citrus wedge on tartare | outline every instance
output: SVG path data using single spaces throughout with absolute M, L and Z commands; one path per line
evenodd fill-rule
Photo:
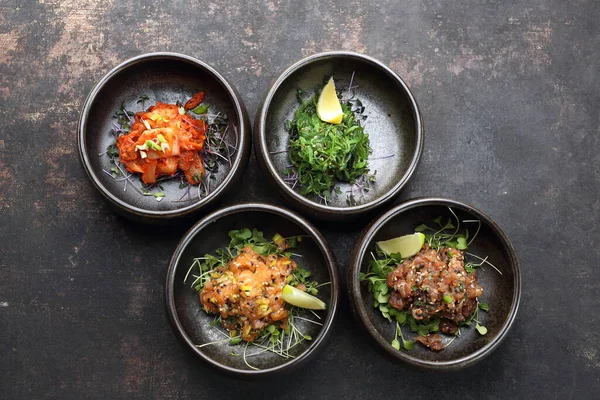
M 282 297 L 285 302 L 291 305 L 307 309 L 316 310 L 326 310 L 326 304 L 319 299 L 301 290 L 289 285 L 284 285 L 282 292 Z
M 425 241 L 425 234 L 418 232 L 417 233 L 406 235 L 383 241 L 377 242 L 377 244 L 382 251 L 387 255 L 398 253 L 403 258 L 412 257 L 420 251 Z

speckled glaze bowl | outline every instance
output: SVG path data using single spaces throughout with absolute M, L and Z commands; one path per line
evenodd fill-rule
M 420 198 L 405 202 L 386 212 L 374 221 L 364 230 L 351 258 L 348 273 L 348 288 L 354 315 L 383 352 L 394 359 L 422 369 L 437 370 L 456 370 L 475 364 L 495 350 L 507 334 L 515 318 L 519 304 L 521 291 L 521 274 L 516 254 L 508 238 L 491 218 L 473 207 L 454 200 L 442 198 Z M 502 275 L 488 265 L 479 268 L 477 272 L 478 282 L 482 285 L 484 292 L 480 299 L 489 305 L 489 312 L 480 312 L 479 317 L 483 325 L 487 327 L 488 333 L 482 337 L 472 326 L 461 328 L 461 335 L 442 351 L 435 352 L 417 343 L 411 351 L 395 350 L 390 343 L 394 337 L 395 325 L 383 317 L 380 311 L 373 306 L 373 295 L 368 289 L 366 282 L 360 282 L 359 278 L 360 272 L 366 272 L 377 242 L 412 233 L 417 225 L 424 223 L 430 223 L 433 218 L 440 216 L 445 218 L 452 216 L 448 208 L 452 209 L 461 220 L 479 219 L 482 224 L 481 229 L 473 242 L 468 247 L 468 252 L 485 257 L 500 270 Z M 476 225 L 470 224 L 469 234 L 474 234 Z M 407 325 L 403 331 L 414 337 Z M 446 335 L 445 344 L 450 339 Z
M 393 70 L 373 58 L 353 52 L 336 51 L 312 55 L 294 64 L 281 74 L 267 93 L 256 117 L 253 139 L 256 157 L 263 172 L 288 203 L 303 213 L 314 218 L 334 220 L 351 219 L 390 202 L 396 196 L 412 175 L 418 163 L 422 151 L 423 141 L 422 117 L 415 99 L 407 85 Z M 306 99 L 324 85 L 324 79 L 334 75 L 337 90 L 346 90 L 352 84 L 354 94 L 364 105 L 367 118 L 363 124 L 365 131 L 369 136 L 372 152 L 369 161 L 370 173 L 376 172 L 376 183 L 367 191 L 362 191 L 358 186 L 347 183 L 339 184 L 342 193 L 333 196 L 327 203 L 318 198 L 301 195 L 299 187 L 286 183 L 284 171 L 291 166 L 288 153 L 289 132 L 286 128 L 286 121 L 291 121 L 299 105 L 297 91 L 302 90 Z
M 247 113 L 241 98 L 231 84 L 213 68 L 206 63 L 185 55 L 173 53 L 152 53 L 138 56 L 124 62 L 107 73 L 95 86 L 87 97 L 81 113 L 78 129 L 78 145 L 82 165 L 94 186 L 120 214 L 135 220 L 145 222 L 165 222 L 192 216 L 211 209 L 239 179 L 249 159 L 251 147 L 251 129 Z M 141 181 L 135 174 L 128 180 L 113 178 L 108 171 L 114 167 L 106 153 L 107 147 L 115 141 L 110 131 L 116 121 L 114 116 L 123 104 L 128 111 L 142 111 L 158 101 L 165 103 L 184 102 L 200 89 L 206 92 L 205 103 L 211 104 L 211 108 L 227 115 L 230 123 L 225 138 L 230 144 L 237 144 L 237 149 L 231 157 L 231 165 L 224 163 L 206 179 L 207 187 L 202 189 L 207 195 L 200 195 L 196 187 L 192 187 L 188 196 L 178 180 L 172 180 L 162 183 L 162 191 L 166 196 L 159 202 L 152 196 L 145 196 L 140 193 Z M 149 97 L 142 103 L 138 101 L 142 95 Z
M 215 211 L 198 222 L 183 236 L 170 261 L 165 284 L 165 307 L 174 332 L 184 347 L 193 355 L 208 365 L 226 374 L 245 379 L 267 378 L 292 371 L 303 365 L 321 349 L 330 333 L 337 310 L 340 293 L 340 282 L 334 254 L 321 234 L 309 223 L 299 215 L 275 205 L 252 203 L 231 206 Z M 201 347 L 196 346 L 224 338 L 211 324 L 215 317 L 203 311 L 197 294 L 184 279 L 195 257 L 200 257 L 207 253 L 214 254 L 215 250 L 227 246 L 230 240 L 228 233 L 232 229 L 255 228 L 263 232 L 265 237 L 270 239 L 276 232 L 284 236 L 306 235 L 293 252 L 296 263 L 312 272 L 311 279 L 321 283 L 331 283 L 320 287 L 318 297 L 327 303 L 327 310 L 318 312 L 321 325 L 299 320 L 298 324 L 302 332 L 311 336 L 312 340 L 303 342 L 292 350 L 294 358 L 286 359 L 269 351 L 247 358 L 258 371 L 246 366 L 242 356 L 244 345 L 230 346 L 227 342 Z M 232 357 L 232 351 L 239 355 Z M 250 347 L 253 354 L 257 350 Z

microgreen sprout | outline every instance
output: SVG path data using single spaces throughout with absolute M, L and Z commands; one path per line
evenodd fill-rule
M 398 336 L 399 334 L 402 342 L 402 346 L 405 350 L 409 351 L 412 350 L 415 344 L 415 341 L 410 341 L 405 339 L 403 335 L 401 327 L 399 322 L 396 322 L 395 327 L 395 336 L 391 343 L 393 348 L 397 349 L 395 350 L 400 350 L 400 343 L 398 340 Z
M 145 102 L 149 100 L 149 98 L 148 96 L 144 94 L 145 95 L 139 96 L 141 97 L 137 100 L 137 104 L 141 104 L 141 107 L 144 108 L 145 108 Z
M 488 311 L 489 307 L 484 303 L 478 303 L 478 305 L 475 309 L 474 313 L 473 320 L 476 323 L 475 328 L 478 332 L 481 335 L 485 335 L 487 332 L 487 328 L 481 324 L 478 318 L 479 316 L 479 309 L 481 309 L 484 311 Z M 485 304 L 485 307 L 482 307 L 481 304 Z

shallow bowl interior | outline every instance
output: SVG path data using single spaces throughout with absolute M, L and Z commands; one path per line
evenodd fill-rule
M 319 233 L 311 226 L 296 215 L 274 206 L 262 205 L 239 205 L 220 210 L 208 216 L 193 227 L 182 240 L 171 260 L 166 285 L 166 299 L 167 311 L 174 329 L 186 347 L 206 362 L 224 372 L 243 376 L 262 375 L 289 369 L 303 363 L 323 342 L 329 331 L 336 311 L 339 293 L 339 280 L 333 254 Z M 312 340 L 303 342 L 290 352 L 296 357 L 289 360 L 271 352 L 264 352 L 258 356 L 247 357 L 248 362 L 259 370 L 252 370 L 245 363 L 242 356 L 244 345 L 229 346 L 227 342 L 198 348 L 197 345 L 223 339 L 222 334 L 209 324 L 216 318 L 203 311 L 196 293 L 189 284 L 184 284 L 184 279 L 195 257 L 200 257 L 207 253 L 214 254 L 215 250 L 227 246 L 230 240 L 228 234 L 231 229 L 255 228 L 263 232 L 266 238 L 271 238 L 275 233 L 279 233 L 285 237 L 297 235 L 307 235 L 294 251 L 298 265 L 310 270 L 312 274 L 311 278 L 321 283 L 331 282 L 331 284 L 320 287 L 318 297 L 327 303 L 327 310 L 318 312 L 322 326 L 304 321 L 298 321 L 298 327 L 303 333 L 311 336 Z M 256 353 L 258 349 L 250 346 L 247 354 Z M 308 313 L 308 317 L 317 320 L 312 314 Z M 232 350 L 239 355 L 232 356 Z
M 415 168 L 421 153 L 423 137 L 421 118 L 415 99 L 406 85 L 398 75 L 377 60 L 355 53 L 331 52 L 308 57 L 294 65 L 280 76 L 267 95 L 264 105 L 258 116 L 255 134 L 255 151 L 263 167 L 288 200 L 302 207 L 315 209 L 326 217 L 342 214 L 355 214 L 382 204 L 392 198 L 408 180 Z M 376 182 L 369 191 L 361 191 L 358 186 L 347 183 L 339 184 L 342 193 L 334 196 L 327 203 L 317 198 L 300 195 L 300 187 L 285 183 L 285 171 L 291 165 L 287 151 L 290 134 L 286 127 L 286 121 L 291 121 L 298 107 L 297 92 L 302 89 L 304 99 L 314 94 L 332 74 L 337 89 L 360 100 L 365 108 L 364 130 L 368 133 L 373 152 L 369 160 L 370 173 L 376 172 Z M 353 90 L 348 92 L 351 80 Z M 349 202 L 351 193 L 354 200 Z
M 80 152 L 85 169 L 95 186 L 106 198 L 123 211 L 152 218 L 165 218 L 182 215 L 197 209 L 214 200 L 224 189 L 238 168 L 243 168 L 249 156 L 249 137 L 246 110 L 232 87 L 211 67 L 199 61 L 183 55 L 168 53 L 157 53 L 137 57 L 123 63 L 111 71 L 97 84 L 88 97 L 81 116 L 79 131 Z M 226 162 L 220 163 L 217 170 L 210 172 L 207 179 L 208 195 L 199 195 L 198 186 L 194 186 L 186 196 L 186 189 L 180 189 L 180 180 L 174 179 L 160 183 L 166 198 L 159 202 L 152 196 L 145 196 L 140 193 L 141 181 L 135 174 L 128 182 L 121 176 L 115 179 L 104 171 L 110 171 L 114 167 L 106 153 L 107 147 L 116 141 L 110 132 L 116 120 L 113 115 L 123 106 L 131 112 L 141 111 L 158 102 L 168 103 L 185 102 L 200 89 L 207 93 L 204 102 L 211 105 L 211 109 L 227 114 L 230 124 L 224 140 L 238 145 L 238 152 L 231 157 L 231 166 Z M 142 95 L 148 96 L 147 100 L 139 102 Z
M 418 199 L 401 204 L 377 219 L 367 230 L 365 235 L 357 246 L 349 275 L 352 303 L 360 320 L 365 326 L 367 331 L 387 353 L 393 357 L 418 367 L 438 369 L 458 369 L 477 362 L 494 350 L 506 334 L 516 315 L 520 296 L 520 269 L 514 250 L 508 239 L 496 224 L 484 214 L 465 204 L 446 199 Z M 414 232 L 415 227 L 423 223 L 430 224 L 433 218 L 441 216 L 445 219 L 453 216 L 447 207 L 451 207 L 461 221 L 479 219 L 482 223 L 481 229 L 466 251 L 485 258 L 500 270 L 501 274 L 485 263 L 477 272 L 478 280 L 485 290 L 479 300 L 489 304 L 489 312 L 480 312 L 479 317 L 483 325 L 487 327 L 488 333 L 483 336 L 478 334 L 474 326 L 461 328 L 461 335 L 454 340 L 451 345 L 439 352 L 434 352 L 418 344 L 409 353 L 403 350 L 397 351 L 389 345 L 394 336 L 395 326 L 384 318 L 378 309 L 373 308 L 373 296 L 368 290 L 366 282 L 359 282 L 359 272 L 366 272 L 377 242 Z M 462 223 L 462 228 L 468 228 L 470 236 L 476 232 L 477 223 Z M 406 325 L 403 331 L 412 337 L 412 333 Z M 447 335 L 443 341 L 447 342 L 451 339 Z M 467 255 L 467 261 L 476 259 Z

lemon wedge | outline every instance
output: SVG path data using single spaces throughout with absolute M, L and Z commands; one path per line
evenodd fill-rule
M 317 112 L 317 116 L 324 122 L 335 124 L 339 124 L 342 122 L 343 114 L 340 102 L 337 96 L 333 78 L 332 76 L 324 87 L 318 99 L 316 110 Z
M 425 234 L 418 232 L 416 233 L 397 237 L 389 240 L 377 242 L 377 244 L 382 251 L 387 255 L 399 253 L 402 258 L 412 257 L 420 251 L 425 241 Z
M 299 307 L 308 309 L 317 310 L 326 310 L 326 304 L 322 301 L 314 296 L 311 295 L 290 285 L 285 285 L 282 291 L 282 299 L 289 304 Z

